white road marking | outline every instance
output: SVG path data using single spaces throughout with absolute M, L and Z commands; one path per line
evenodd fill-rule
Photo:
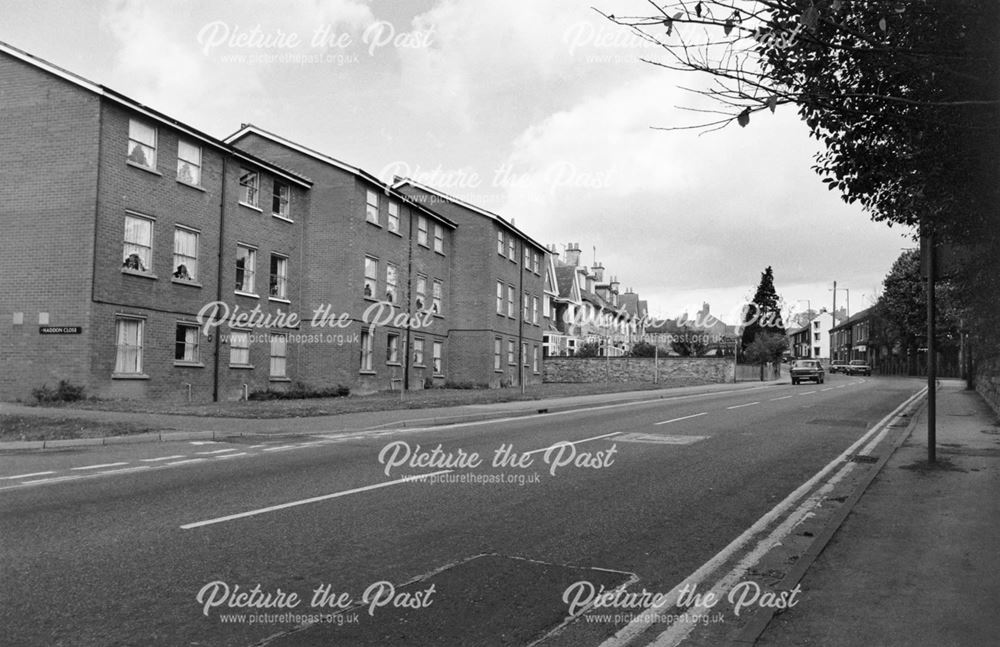
M 186 530 L 262 514 L 285 509 L 332 499 L 391 486 L 444 474 L 450 473 L 454 470 L 443 470 L 426 474 L 405 477 L 400 479 L 375 484 L 329 494 L 267 507 L 226 516 L 183 525 L 179 527 Z
M 153 458 L 139 459 L 143 462 L 157 462 L 177 459 L 186 457 L 184 455 L 171 455 L 173 456 L 168 456 Z
M 259 444 L 255 445 L 252 445 L 247 448 L 251 449 L 255 449 L 260 448 L 267 446 L 264 444 Z
M 17 475 L 12 476 L 0 477 L 0 480 L 7 480 L 23 478 L 28 478 L 32 477 L 49 475 L 55 473 L 54 471 L 42 471 L 44 472 L 39 472 Z
M 129 464 L 126 462 L 117 462 L 115 463 L 101 464 L 70 468 L 76 471 L 84 470 L 88 470 L 120 466 Z
M 796 396 L 793 394 L 794 395 L 789 395 L 770 399 L 769 401 L 775 401 L 792 398 Z
M 227 454 L 214 457 L 218 460 L 228 459 L 231 458 L 248 455 L 248 452 L 241 452 L 239 453 Z
M 615 441 L 656 444 L 683 445 L 692 444 L 708 438 L 708 436 L 691 436 L 669 435 L 650 434 L 634 433 L 626 433 L 617 437 Z
M 221 444 L 217 441 L 189 441 L 191 445 L 196 445 L 201 446 L 199 445 L 217 444 Z
M 774 521 L 789 511 L 824 478 L 851 455 L 912 402 L 923 396 L 926 391 L 925 387 L 913 395 L 898 406 L 843 452 L 773 508 L 713 557 L 677 585 L 661 599 L 661 605 L 649 605 L 643 610 L 669 608 L 675 604 L 685 584 L 699 584 L 720 568 L 748 543 L 753 538 L 761 533 Z M 640 636 L 652 625 L 657 614 L 639 613 L 630 623 L 602 643 L 599 647 L 624 647 Z M 845 472 L 847 463 L 830 482 L 837 482 Z M 663 640 L 655 644 L 677 644 Z
M 139 471 L 151 469 L 152 466 L 146 465 L 137 466 L 119 469 L 117 470 L 108 470 L 99 472 L 99 474 L 108 475 L 126 473 Z
M 47 483 L 71 480 L 77 480 L 85 478 L 85 475 L 69 475 L 65 476 L 57 477 L 28 481 L 24 481 L 20 484 L 30 484 Z
M 837 387 L 829 387 L 821 389 L 821 391 L 827 391 L 831 390 Z
M 686 416 L 672 419 L 654 423 L 656 425 L 661 425 L 693 418 L 702 416 L 707 415 L 708 412 L 702 412 L 700 413 Z
M 197 455 L 210 455 L 234 452 L 238 450 L 235 448 L 229 448 L 227 449 L 212 450 L 210 451 L 196 452 Z
M 271 447 L 261 450 L 267 452 L 274 451 L 279 451 L 293 449 L 300 447 L 297 445 L 283 445 L 281 446 Z
M 815 394 L 817 391 L 814 390 L 814 391 L 803 392 L 798 395 L 801 395 Z
M 536 453 L 549 451 L 554 446 L 561 444 L 575 445 L 591 441 L 620 435 L 623 432 L 614 432 L 610 433 L 588 438 L 575 441 L 562 441 L 562 443 L 555 443 L 547 447 L 529 451 L 523 453 L 522 456 Z
M 726 407 L 727 410 L 736 409 L 756 405 L 761 403 L 758 400 L 757 402 L 745 403 L 746 404 L 736 405 Z
M 194 463 L 201 462 L 208 460 L 204 458 L 195 458 L 193 459 L 189 459 L 167 463 L 165 465 L 171 466 Z

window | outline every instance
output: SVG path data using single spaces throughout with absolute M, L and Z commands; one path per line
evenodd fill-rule
M 531 301 L 528 294 L 522 294 L 522 319 L 527 322 L 530 318 L 530 305 Z
M 181 139 L 178 143 L 177 179 L 182 182 L 196 186 L 201 186 L 201 160 L 202 152 L 200 147 L 189 143 Z
M 439 375 L 443 373 L 442 359 L 443 349 L 443 343 L 435 340 L 433 343 L 432 351 L 433 373 Z
M 512 340 L 508 340 L 507 347 L 507 361 L 508 365 L 515 365 L 515 342 Z
M 281 182 L 276 181 L 273 183 L 272 198 L 272 215 L 289 220 L 290 208 L 289 210 L 290 198 L 290 186 Z
M 364 297 L 374 299 L 377 292 L 378 260 L 369 256 L 365 256 L 364 293 Z
M 503 231 L 498 231 L 497 236 L 497 251 L 501 256 L 504 255 L 504 235 Z
M 443 229 L 440 225 L 434 224 L 434 242 L 433 247 L 434 251 L 440 253 L 444 254 L 444 233 Z
M 817 332 L 818 333 L 814 333 L 814 341 L 818 341 L 817 342 L 821 340 L 821 334 Z
M 820 355 L 820 346 L 819 348 L 818 346 L 814 348 L 814 353 L 812 354 L 816 357 L 819 357 Z
M 366 372 L 372 371 L 373 363 L 373 337 L 370 330 L 365 330 L 361 332 L 360 340 L 361 348 L 360 370 Z
M 498 338 L 495 338 L 494 343 L 494 370 L 500 371 L 502 366 L 502 339 Z
M 130 270 L 147 273 L 152 271 L 152 243 L 153 221 L 147 218 L 130 215 L 125 215 L 124 232 L 123 268 Z
M 818 330 L 820 327 L 820 322 L 818 321 L 814 321 L 813 324 L 814 329 Z
M 230 355 L 230 366 L 250 366 L 249 348 L 250 342 L 250 332 L 246 330 L 231 330 L 229 335 Z
M 236 256 L 236 272 L 235 291 L 248 294 L 254 294 L 254 288 L 256 249 L 242 245 L 238 245 Z
M 531 319 L 533 324 L 537 325 L 539 322 L 539 301 L 537 297 L 532 297 L 532 315 Z
M 385 299 L 390 303 L 395 303 L 397 299 L 397 277 L 398 271 L 396 265 L 389 263 L 386 266 L 386 288 Z
M 526 245 L 523 248 L 523 262 L 525 270 L 530 270 L 531 264 L 531 252 Z
M 379 224 L 379 196 L 375 191 L 367 190 L 366 195 L 366 217 L 367 221 L 377 225 Z
M 198 251 L 199 233 L 185 228 L 175 227 L 173 263 L 174 268 L 173 277 L 178 280 L 191 281 L 196 281 L 198 274 Z
M 143 343 L 144 321 L 140 319 L 119 318 L 116 322 L 116 354 L 115 373 L 126 375 L 141 375 L 143 368 Z
M 497 314 L 503 315 L 504 311 L 504 283 L 499 281 L 498 280 L 496 288 L 496 308 Z
M 200 362 L 199 343 L 198 345 L 199 333 L 198 325 L 178 323 L 176 327 L 175 340 L 175 362 L 196 363 Z
M 508 253 L 507 255 L 509 260 L 515 261 L 516 257 L 516 245 L 513 236 L 508 236 Z
M 513 318 L 515 315 L 515 298 L 514 294 L 515 294 L 513 285 L 508 285 L 507 296 L 507 316 Z
M 399 232 L 399 203 L 390 200 L 388 206 L 388 229 L 393 232 Z
M 426 217 L 422 216 L 418 216 L 418 230 L 417 243 L 425 247 L 428 247 L 428 223 Z
M 255 171 L 245 169 L 241 169 L 240 180 L 240 202 L 248 206 L 258 208 L 259 192 L 259 174 Z
M 400 336 L 395 333 L 387 333 L 386 358 L 386 364 L 399 364 L 399 348 Z
M 551 315 L 551 304 L 550 300 L 547 296 L 543 298 L 543 316 L 548 319 Z
M 532 352 L 532 369 L 535 374 L 539 373 L 539 349 L 538 345 L 533 345 Z
M 288 261 L 286 257 L 280 255 L 272 254 L 270 258 L 269 289 L 269 296 L 280 299 L 287 299 L 287 283 Z
M 270 377 L 275 378 L 282 378 L 286 377 L 287 361 L 287 335 L 282 333 L 272 333 L 270 336 Z
M 539 274 L 540 268 L 540 256 L 537 252 L 533 252 L 532 257 L 532 270 L 535 274 Z
M 418 275 L 416 281 L 416 296 L 415 305 L 417 310 L 424 310 L 426 303 L 426 299 L 427 281 L 426 277 L 422 275 Z
M 526 342 L 522 342 L 521 351 L 521 358 L 524 366 L 528 368 L 529 362 L 529 344 Z
M 128 161 L 139 166 L 152 170 L 156 168 L 157 129 L 139 121 L 130 118 L 129 123 Z
M 421 366 L 424 364 L 424 339 L 420 338 L 415 338 L 413 341 L 413 348 L 414 354 L 413 359 L 414 365 Z
M 441 314 L 443 311 L 442 299 L 443 285 L 440 280 L 434 279 L 432 287 L 432 306 L 431 311 L 435 314 Z

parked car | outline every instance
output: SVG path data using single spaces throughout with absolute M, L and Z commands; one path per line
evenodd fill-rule
M 819 384 L 824 383 L 825 373 L 821 363 L 817 360 L 795 360 L 790 367 L 790 372 L 792 384 L 796 385 L 805 380 L 814 381 Z
M 852 360 L 847 367 L 849 375 L 860 375 L 871 376 L 871 367 L 863 360 Z
M 831 374 L 835 373 L 839 373 L 848 374 L 848 363 L 843 361 L 833 361 L 830 365 L 829 371 Z

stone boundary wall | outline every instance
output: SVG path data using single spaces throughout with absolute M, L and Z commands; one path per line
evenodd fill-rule
M 976 390 L 997 415 L 1000 416 L 1000 357 L 995 357 L 988 359 L 980 359 L 977 363 L 975 381 Z
M 644 357 L 583 358 L 579 357 L 549 357 L 544 360 L 544 371 L 543 382 L 548 383 L 600 383 L 606 380 L 617 383 L 654 383 L 658 365 L 659 382 L 686 378 L 711 383 L 733 383 L 734 371 L 732 358 L 686 357 L 665 357 L 656 359 Z

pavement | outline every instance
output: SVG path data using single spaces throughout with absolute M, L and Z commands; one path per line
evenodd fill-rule
M 996 613 L 1000 592 L 1000 551 L 997 544 L 1000 515 L 1000 428 L 996 415 L 974 391 L 965 390 L 963 381 L 942 379 L 937 395 L 937 462 L 927 463 L 926 406 L 922 410 L 912 431 L 892 455 L 801 580 L 802 592 L 798 604 L 774 617 L 760 635 L 752 635 L 739 643 L 766 646 L 931 646 L 935 647 L 996 645 L 1000 639 L 1000 614 Z

